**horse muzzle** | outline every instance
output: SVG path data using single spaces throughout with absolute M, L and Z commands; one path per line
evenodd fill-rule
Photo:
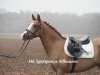
M 32 35 L 27 33 L 28 32 L 25 32 L 21 34 L 22 40 L 25 41 L 32 39 L 33 39 L 33 36 Z

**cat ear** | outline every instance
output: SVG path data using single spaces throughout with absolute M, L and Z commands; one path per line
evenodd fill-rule
M 36 19 L 32 13 L 32 19 L 33 21 L 36 20 Z
M 41 23 L 41 19 L 39 14 L 37 14 L 37 19 L 39 23 Z

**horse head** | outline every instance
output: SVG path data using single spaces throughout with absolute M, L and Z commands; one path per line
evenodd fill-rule
M 31 39 L 32 41 L 32 39 L 40 36 L 41 34 L 41 26 L 42 24 L 41 19 L 39 14 L 37 15 L 37 19 L 35 18 L 33 14 L 32 15 L 32 20 L 34 21 L 30 23 L 28 27 L 21 35 L 22 35 L 22 39 L 25 41 L 26 41 Z

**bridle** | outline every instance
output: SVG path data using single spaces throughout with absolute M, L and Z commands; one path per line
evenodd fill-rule
M 24 30 L 27 31 L 28 35 L 28 39 L 30 39 L 29 34 L 29 33 L 32 34 L 32 40 L 35 36 L 36 32 L 40 29 L 42 28 L 40 28 L 41 24 L 40 22 L 38 25 L 38 28 L 33 32 L 28 29 Z
M 41 23 L 38 24 L 38 28 L 33 32 L 28 29 L 24 30 L 27 31 L 28 36 L 28 40 L 23 42 L 23 43 L 18 53 L 19 54 L 15 56 L 14 54 L 14 56 L 8 55 L 3 55 L 5 54 L 0 55 L 1 56 L 3 57 L 14 58 L 18 57 L 24 52 L 30 41 L 31 40 L 35 37 L 36 32 L 40 29 L 42 28 L 40 28 L 41 24 Z M 30 39 L 29 34 L 30 32 L 32 35 L 32 39 Z M 26 42 L 26 46 L 25 44 Z M 25 45 L 25 46 L 24 47 L 24 45 Z

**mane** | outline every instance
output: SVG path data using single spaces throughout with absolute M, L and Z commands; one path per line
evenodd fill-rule
M 43 22 L 56 32 L 61 38 L 65 39 L 55 28 L 45 21 L 43 21 Z

